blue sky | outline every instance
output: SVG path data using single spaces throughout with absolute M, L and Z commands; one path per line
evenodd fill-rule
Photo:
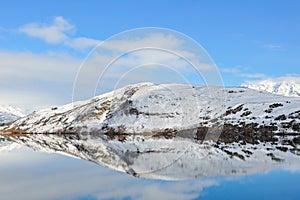
M 10 0 L 2 3 L 0 9 L 0 50 L 2 63 L 0 67 L 5 70 L 0 75 L 1 80 L 0 91 L 3 95 L 1 104 L 20 104 L 20 98 L 24 104 L 23 107 L 35 105 L 39 102 L 43 102 L 40 106 L 70 102 L 72 94 L 72 82 L 80 63 L 98 41 L 102 41 L 120 32 L 130 29 L 145 27 L 159 27 L 171 29 L 181 32 L 194 39 L 205 48 L 216 64 L 221 72 L 225 85 L 239 85 L 246 81 L 279 77 L 290 75 L 299 75 L 300 56 L 300 2 L 296 0 L 250 1 L 148 1 L 82 1 L 60 0 L 42 1 L 34 0 L 22 1 Z M 34 25 L 39 27 L 63 26 L 53 34 L 63 34 L 58 36 L 33 35 L 27 28 Z M 47 63 L 47 67 L 38 67 L 39 63 Z M 9 80 L 13 80 L 14 84 L 10 84 Z M 70 75 L 64 78 L 66 72 Z M 68 66 L 73 70 L 67 71 Z M 26 67 L 21 63 L 28 63 Z M 85 39 L 79 41 L 78 38 Z

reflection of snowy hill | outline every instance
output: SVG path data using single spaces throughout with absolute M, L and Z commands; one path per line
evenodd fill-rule
M 261 91 L 264 91 L 276 94 L 285 96 L 289 96 L 300 97 L 300 77 L 285 77 L 283 78 L 271 79 L 249 82 L 242 85 L 244 86 L 253 89 Z
M 260 126 L 271 126 L 275 127 L 277 132 L 294 132 L 299 133 L 300 127 L 300 98 L 285 97 L 245 88 L 235 87 L 229 88 L 197 86 L 170 84 L 157 85 L 150 83 L 142 83 L 125 87 L 93 98 L 89 100 L 54 108 L 39 111 L 25 117 L 17 121 L 8 128 L 7 131 L 13 131 L 18 129 L 18 132 L 29 133 L 62 133 L 87 132 L 92 133 L 109 132 L 126 133 L 133 134 L 140 133 L 175 132 L 193 129 L 199 127 L 209 127 L 226 123 L 234 125 L 243 126 L 246 124 L 256 125 L 257 130 Z
M 284 169 L 299 170 L 300 157 L 297 148 L 289 145 L 272 145 L 269 143 L 263 143 L 254 145 L 238 143 L 224 144 L 219 144 L 209 143 L 201 144 L 189 139 L 162 139 L 155 139 L 151 137 L 138 136 L 134 137 L 129 137 L 126 141 L 122 142 L 115 140 L 106 140 L 101 137 L 97 137 L 77 135 L 66 135 L 62 136 L 54 135 L 38 135 L 28 135 L 11 138 L 18 143 L 23 144 L 40 151 L 60 153 L 91 161 L 109 168 L 120 171 L 139 177 L 156 179 L 171 180 L 192 179 L 200 177 L 219 176 L 239 176 L 270 171 L 276 169 Z
M 21 111 L 20 109 L 12 107 L 13 106 L 4 106 L 0 105 L 0 123 L 5 123 L 16 120 L 17 119 L 24 116 L 24 115 Z
M 18 149 L 22 146 L 21 145 L 14 142 L 10 142 L 5 140 L 0 137 L 0 153 L 5 153 L 10 152 L 16 149 Z

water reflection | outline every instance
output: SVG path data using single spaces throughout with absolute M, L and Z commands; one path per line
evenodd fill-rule
M 241 176 L 271 171 L 277 169 L 299 170 L 300 166 L 300 157 L 295 147 L 289 146 L 279 146 L 269 143 L 263 143 L 254 145 L 237 143 L 225 144 L 210 143 L 208 142 L 202 143 L 186 138 L 174 138 L 170 139 L 141 136 L 129 136 L 124 140 L 107 138 L 103 136 L 69 135 L 53 135 L 35 134 L 8 138 L 17 143 L 22 144 L 39 151 L 57 153 L 82 159 L 93 162 L 99 165 L 118 171 L 124 172 L 131 175 L 142 178 L 166 180 L 181 180 L 221 176 Z
M 57 154 L 34 151 L 30 148 L 9 143 L 0 144 L 0 189 L 1 199 L 98 199 L 252 199 L 256 198 L 261 199 L 299 199 L 300 179 L 300 174 L 295 172 L 287 171 L 276 171 L 269 173 L 261 173 L 257 175 L 242 177 L 208 178 L 196 179 L 185 181 L 166 181 L 136 178 L 132 176 L 103 167 L 84 160 Z
M 92 163 L 69 157 L 57 154 L 49 154 L 33 151 L 29 148 L 21 147 L 8 152 L 1 152 L 0 157 L 1 161 L 0 170 L 1 179 L 0 180 L 0 189 L 1 199 L 89 199 L 121 199 L 125 198 L 132 199 L 151 199 L 159 197 L 165 199 L 193 199 L 198 197 L 204 187 L 215 185 L 216 181 L 207 180 L 203 180 L 180 182 L 168 182 L 140 179 L 96 165 Z

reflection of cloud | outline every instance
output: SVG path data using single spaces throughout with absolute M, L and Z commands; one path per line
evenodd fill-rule
M 129 197 L 133 199 L 149 200 L 156 199 L 176 200 L 195 199 L 200 196 L 203 188 L 212 186 L 217 184 L 212 181 L 204 181 L 196 180 L 189 182 L 164 182 L 159 184 L 152 182 L 144 184 L 139 184 L 135 183 L 135 184 L 129 186 L 123 185 L 122 188 L 116 189 L 118 190 L 105 191 L 102 193 L 98 193 L 97 196 L 100 199 L 120 199 L 125 197 Z M 147 182 L 149 181 L 144 181 Z
M 199 196 L 203 188 L 217 184 L 212 181 L 202 181 L 198 180 L 179 182 L 167 182 L 139 179 L 130 176 L 122 173 L 112 171 L 84 161 L 76 159 L 60 156 L 62 155 L 40 153 L 31 151 L 27 149 L 20 150 L 7 154 L 0 154 L 1 163 L 0 168 L 1 179 L 0 180 L 0 191 L 2 199 L 73 199 L 77 197 L 90 196 L 101 199 L 117 199 L 127 197 L 134 199 L 194 199 Z

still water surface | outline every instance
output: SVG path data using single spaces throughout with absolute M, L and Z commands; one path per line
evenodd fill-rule
M 269 172 L 264 172 L 248 176 L 220 177 L 201 178 L 183 181 L 169 181 L 137 178 L 130 175 L 103 167 L 88 161 L 59 154 L 38 152 L 26 147 L 18 147 L 11 150 L 2 151 L 0 154 L 0 189 L 1 199 L 26 199 L 30 200 L 37 199 L 98 199 L 300 199 L 300 175 L 299 171 L 284 170 L 277 170 Z

